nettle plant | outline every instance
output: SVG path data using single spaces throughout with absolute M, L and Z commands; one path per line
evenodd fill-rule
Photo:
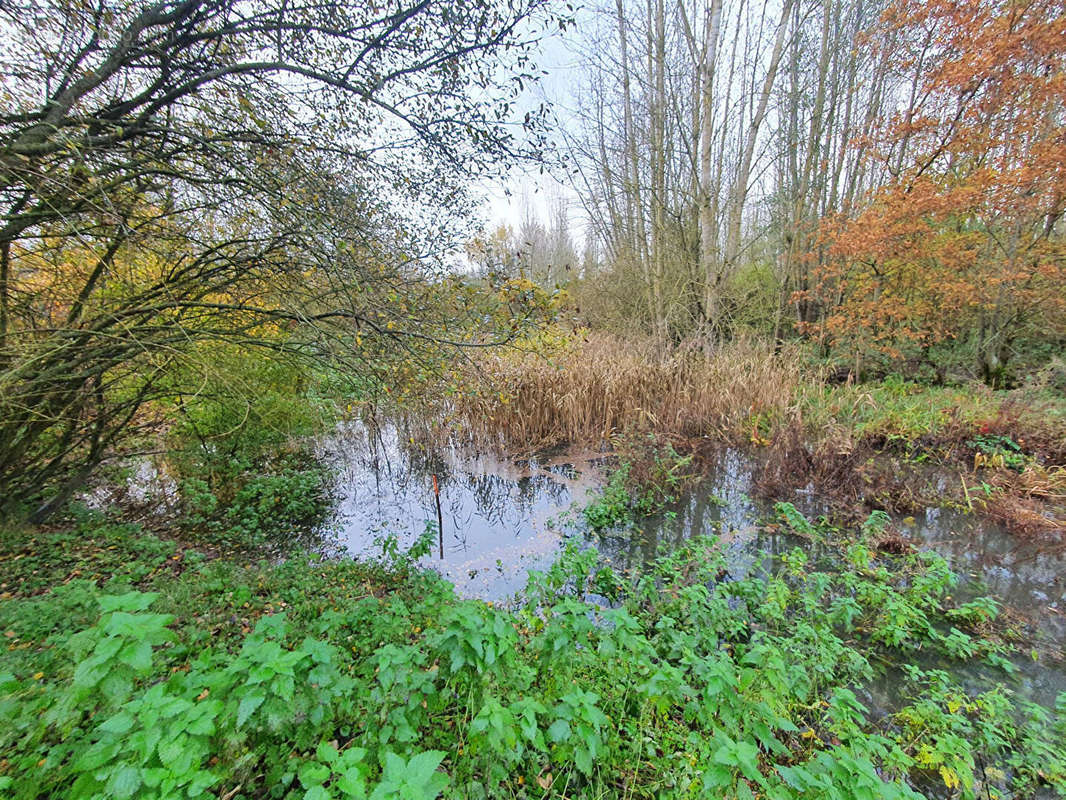
M 623 458 L 611 473 L 599 496 L 586 506 L 582 511 L 586 526 L 597 533 L 634 526 L 641 519 L 664 512 L 670 513 L 668 509 L 679 501 L 683 490 L 695 477 L 688 472 L 694 459 L 693 455 L 682 456 L 668 443 L 660 446 L 652 436 L 646 441 L 621 441 L 620 446 L 631 452 L 635 459 Z
M 1047 789 L 1066 795 L 1066 694 L 1054 710 L 1028 702 L 1005 685 L 1012 650 L 997 634 L 997 606 L 993 599 L 951 600 L 955 578 L 941 557 L 928 553 L 882 554 L 872 543 L 886 522 L 875 516 L 821 568 L 798 548 L 742 579 L 728 579 L 725 559 L 714 540 L 693 540 L 637 577 L 612 574 L 593 551 L 572 547 L 545 573 L 532 573 L 525 603 L 512 611 L 455 597 L 447 583 L 412 570 L 385 597 L 369 593 L 333 607 L 320 606 L 311 587 L 323 585 L 334 566 L 309 561 L 270 568 L 292 580 L 282 593 L 289 611 L 262 616 L 244 636 L 210 646 L 162 608 L 167 597 L 135 592 L 100 597 L 100 616 L 88 629 L 44 644 L 68 647 L 68 664 L 49 676 L 0 675 L 0 788 L 14 798 L 335 798 L 644 797 L 809 798 L 1026 797 Z M 888 687 L 893 698 L 871 713 L 872 687 Z M 609 584 L 616 599 L 610 607 L 592 601 L 591 593 Z M 952 672 L 965 664 L 965 686 Z M 820 536 L 825 526 L 804 520 Z

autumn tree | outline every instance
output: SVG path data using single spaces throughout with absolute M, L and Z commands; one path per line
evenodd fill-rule
M 857 141 L 893 178 L 853 214 L 825 220 L 822 235 L 831 245 L 832 260 L 819 271 L 817 287 L 805 297 L 821 305 L 822 317 L 807 329 L 859 357 L 875 353 L 900 364 L 930 361 L 933 349 L 950 345 L 971 351 L 979 375 L 993 386 L 1010 382 L 1010 360 L 1025 341 L 1061 342 L 1066 332 L 1066 246 L 1062 233 L 1066 188 L 1066 6 L 1056 0 L 1028 0 L 990 3 L 983 0 L 898 1 L 886 12 L 880 42 L 890 46 L 909 79 L 896 111 L 870 136 Z
M 259 0 L 16 0 L 0 5 L 0 473 L 0 506 L 35 502 L 39 517 L 76 488 L 95 465 L 122 442 L 153 401 L 177 391 L 172 375 L 194 375 L 189 363 L 212 342 L 261 355 L 342 356 L 350 370 L 373 367 L 383 347 L 421 341 L 456 344 L 483 343 L 479 333 L 464 334 L 453 303 L 439 304 L 432 255 L 457 239 L 471 205 L 464 189 L 467 176 L 489 174 L 523 153 L 510 122 L 512 102 L 531 74 L 530 41 L 547 21 L 543 0 L 478 0 L 458 3 Z M 538 144 L 538 119 L 526 116 L 529 147 Z M 53 502 L 38 502 L 47 488 Z

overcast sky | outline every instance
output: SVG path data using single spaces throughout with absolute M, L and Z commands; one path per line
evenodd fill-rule
M 538 168 L 513 169 L 507 181 L 487 183 L 483 188 L 485 199 L 483 210 L 486 227 L 492 229 L 504 223 L 517 230 L 527 206 L 543 222 L 547 223 L 552 196 L 561 196 L 566 200 L 575 239 L 579 241 L 584 237 L 584 217 L 577 195 L 565 179 L 561 181 L 546 170 L 542 174 Z M 563 125 L 567 123 L 569 105 L 575 101 L 571 90 L 578 85 L 580 78 L 579 57 L 571 43 L 580 33 L 582 22 L 588 18 L 588 12 L 578 10 L 578 28 L 564 35 L 556 34 L 546 38 L 540 44 L 539 66 L 548 73 L 538 85 L 528 88 L 520 105 L 520 114 L 536 108 L 542 103 L 549 105 L 553 116 Z

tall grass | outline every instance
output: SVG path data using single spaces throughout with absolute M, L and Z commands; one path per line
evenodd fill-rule
M 928 387 L 893 375 L 875 383 L 834 384 L 827 380 L 827 368 L 798 342 L 776 352 L 768 345 L 747 341 L 734 341 L 710 353 L 695 345 L 664 348 L 647 339 L 629 339 L 601 331 L 579 336 L 550 327 L 523 349 L 486 351 L 450 380 L 455 388 L 443 405 L 435 400 L 412 416 L 430 440 L 498 446 L 515 454 L 566 444 L 594 445 L 645 432 L 691 445 L 699 441 L 744 442 L 805 451 L 815 461 L 885 449 L 909 455 L 920 451 L 967 462 L 973 457 L 968 440 L 981 433 L 1013 437 L 1041 464 L 1066 465 L 1066 401 L 1044 390 L 993 391 L 981 385 Z
M 984 424 L 996 418 L 1003 404 L 1003 396 L 983 386 L 945 387 L 925 386 L 890 376 L 878 383 L 829 385 L 806 382 L 798 388 L 795 400 L 797 416 L 802 419 L 805 438 L 816 443 L 834 442 L 846 448 L 861 441 L 883 444 L 928 441 L 953 441 L 972 435 Z
M 844 503 L 872 500 L 877 506 L 909 511 L 929 503 L 925 474 L 902 466 L 923 461 L 974 471 L 968 482 L 998 482 L 997 511 L 1013 529 L 1064 530 L 1062 465 L 1066 462 L 1066 402 L 1044 391 L 993 391 L 983 386 L 935 387 L 890 376 L 876 383 L 832 384 L 827 371 L 800 343 L 776 352 L 768 346 L 739 340 L 710 353 L 695 345 L 661 349 L 648 340 L 626 339 L 600 331 L 580 338 L 551 328 L 522 350 L 488 351 L 453 380 L 449 399 L 409 416 L 405 436 L 422 447 L 473 444 L 517 455 L 562 445 L 610 445 L 638 470 L 653 464 L 663 444 L 675 445 L 684 454 L 709 455 L 721 444 L 749 443 L 768 448 L 755 484 L 761 493 L 779 497 L 808 484 Z M 972 463 L 976 436 L 1009 437 L 1023 447 L 1035 470 L 1022 481 L 1012 470 L 981 471 Z M 874 461 L 879 452 L 890 458 Z
M 680 347 L 665 353 L 649 342 L 627 340 L 599 332 L 568 345 L 549 356 L 534 353 L 496 352 L 477 363 L 481 391 L 455 398 L 452 419 L 477 440 L 498 442 L 510 448 L 533 450 L 566 443 L 596 444 L 620 434 L 647 430 L 662 435 L 689 438 L 714 436 L 734 439 L 748 431 L 756 433 L 785 414 L 801 381 L 806 379 L 797 352 L 772 353 L 771 348 L 741 341 L 708 354 L 698 347 Z

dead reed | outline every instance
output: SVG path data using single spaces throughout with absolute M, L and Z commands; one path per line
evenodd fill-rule
M 1018 477 L 1015 486 L 1015 490 L 1031 498 L 1038 498 L 1066 505 L 1066 466 L 1044 466 L 1037 464 L 1029 464 Z
M 1061 542 L 1066 533 L 1066 519 L 1056 514 L 1057 509 L 1031 496 L 1010 493 L 1005 491 L 995 493 L 992 497 L 982 501 L 983 511 L 998 521 L 1014 534 L 1025 537 Z
M 1066 467 L 1029 464 L 1019 475 L 1002 469 L 998 478 L 991 481 L 997 490 L 988 498 L 982 501 L 984 511 L 998 520 L 1014 533 L 1037 537 L 1061 539 L 1066 533 Z
M 664 353 L 649 342 L 624 340 L 599 332 L 572 344 L 551 358 L 532 353 L 502 352 L 489 355 L 477 364 L 480 390 L 454 399 L 450 418 L 475 440 L 497 442 L 513 450 L 535 450 L 565 443 L 596 444 L 626 432 L 655 431 L 658 435 L 686 439 L 709 437 L 734 439 L 767 433 L 772 422 L 783 417 L 803 376 L 799 359 L 793 352 L 773 353 L 770 348 L 740 341 L 709 354 L 699 347 L 678 347 Z

